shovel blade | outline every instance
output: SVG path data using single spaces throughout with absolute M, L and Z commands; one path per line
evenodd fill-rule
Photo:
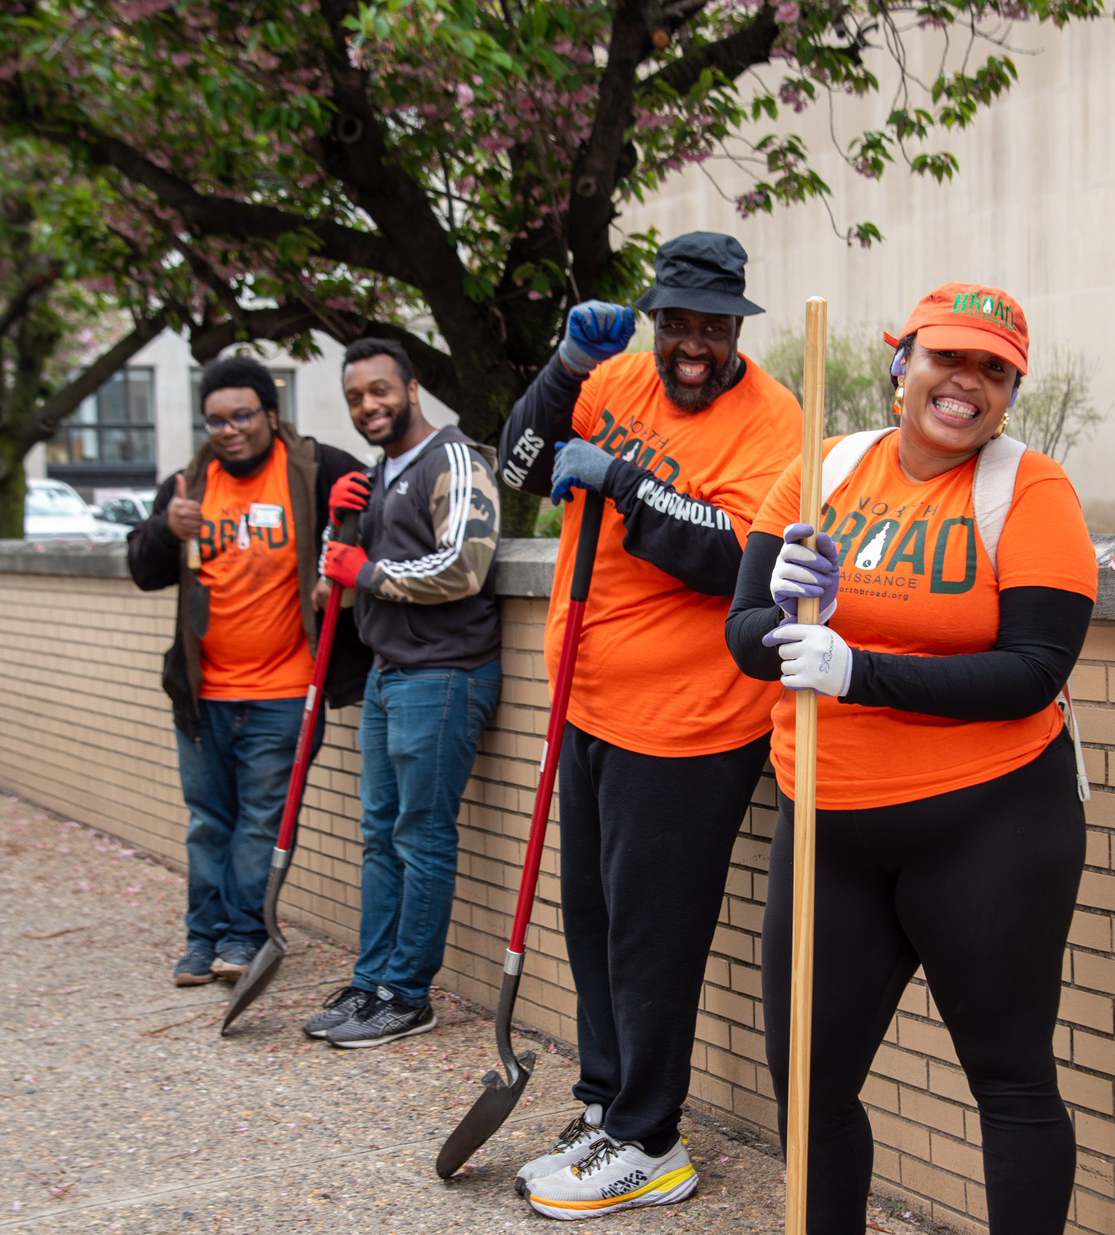
M 265 990 L 272 980 L 288 950 L 285 939 L 268 937 L 246 970 L 242 973 L 232 991 L 220 1035 L 226 1036 L 233 1021 Z
M 536 1059 L 532 1051 L 517 1058 L 518 1074 L 509 1086 L 498 1071 L 489 1072 L 483 1079 L 483 1090 L 471 1108 L 445 1142 L 438 1156 L 436 1167 L 439 1177 L 446 1179 L 455 1173 L 483 1143 L 487 1141 L 505 1121 L 517 1103 L 532 1073 Z

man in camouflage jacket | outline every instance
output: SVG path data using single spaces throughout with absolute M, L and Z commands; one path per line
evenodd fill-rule
M 340 1048 L 370 1046 L 433 1028 L 436 1022 L 427 994 L 442 960 L 451 911 L 457 860 L 457 814 L 482 732 L 494 712 L 500 685 L 500 637 L 494 565 L 499 533 L 499 497 L 492 466 L 479 447 L 453 426 L 437 431 L 422 416 L 414 372 L 403 348 L 388 340 L 361 339 L 347 349 L 342 367 L 344 391 L 355 429 L 385 456 L 371 476 L 355 472 L 338 480 L 329 498 L 335 524 L 345 510 L 360 510 L 356 545 L 328 540 L 322 573 L 335 584 L 356 589 L 356 627 L 375 656 L 365 691 L 360 731 L 363 850 L 360 949 L 351 984 L 334 993 L 303 1030 Z

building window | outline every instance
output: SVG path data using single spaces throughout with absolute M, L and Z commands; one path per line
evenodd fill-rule
M 137 367 L 119 370 L 91 396 L 84 400 L 73 415 L 64 420 L 55 437 L 46 443 L 47 462 L 52 467 L 88 467 L 150 471 L 155 465 L 154 369 Z
M 294 371 L 289 369 L 268 369 L 276 385 L 280 418 L 293 424 L 297 424 L 294 391 Z M 202 423 L 202 413 L 200 391 L 203 369 L 195 368 L 191 372 L 192 436 L 194 450 L 197 450 L 210 439 Z

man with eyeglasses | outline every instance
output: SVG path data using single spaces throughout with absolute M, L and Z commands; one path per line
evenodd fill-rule
M 505 483 L 566 503 L 544 647 L 553 678 L 565 625 L 573 559 L 587 489 L 606 499 L 591 592 L 587 601 L 559 763 L 563 925 L 578 998 L 579 1078 L 572 1091 L 584 1107 L 549 1151 L 521 1166 L 515 1188 L 542 1214 L 564 1220 L 683 1200 L 696 1188 L 697 1176 L 679 1133 L 704 970 L 717 922 L 734 841 L 767 757 L 776 685 L 742 678 L 726 649 L 724 628 L 749 527 L 769 487 L 800 450 L 801 411 L 793 395 L 737 350 L 742 320 L 763 311 L 744 296 L 746 252 L 731 236 L 696 231 L 663 244 L 656 256 L 656 282 L 636 303 L 654 322 L 653 352 L 624 352 L 636 328 L 633 308 L 593 300 L 573 307 L 558 350 L 513 409 L 501 439 L 500 462 Z
M 238 978 L 267 937 L 262 910 L 272 853 L 281 819 L 316 648 L 315 589 L 322 531 L 328 522 L 328 494 L 337 478 L 363 466 L 353 455 L 302 436 L 279 417 L 276 386 L 266 367 L 249 358 L 231 357 L 207 364 L 201 382 L 203 422 L 209 439 L 188 465 L 162 482 L 149 518 L 128 536 L 128 562 L 133 579 L 143 591 L 179 585 L 176 637 L 164 660 L 163 684 L 173 703 L 182 789 L 188 811 L 186 947 L 172 974 L 178 987 Z M 370 660 L 355 631 L 350 611 L 341 611 L 325 689 L 328 702 L 337 707 L 359 700 Z M 323 726 L 318 726 L 312 754 L 320 747 Z

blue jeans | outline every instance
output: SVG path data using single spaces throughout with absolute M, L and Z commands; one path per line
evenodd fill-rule
M 363 855 L 361 898 L 360 952 L 352 984 L 368 991 L 384 985 L 402 1002 L 416 1007 L 425 1004 L 433 977 L 441 966 L 452 907 L 457 861 L 457 814 L 482 732 L 495 710 L 502 677 L 497 659 L 472 671 L 448 668 L 371 670 L 367 682 L 360 728 Z
M 186 842 L 188 863 L 187 949 L 207 953 L 222 952 L 233 943 L 259 947 L 268 936 L 261 912 L 273 853 L 283 812 L 305 702 L 303 698 L 249 701 L 199 700 L 200 725 L 197 744 L 178 729 L 179 772 L 189 820 Z M 311 748 L 311 759 L 320 747 L 325 724 L 321 718 Z

